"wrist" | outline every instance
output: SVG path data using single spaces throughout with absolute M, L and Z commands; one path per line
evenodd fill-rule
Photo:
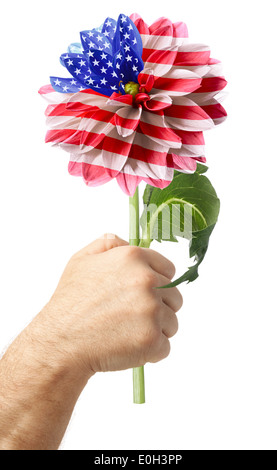
M 26 336 L 26 341 L 31 344 L 30 353 L 36 356 L 37 359 L 44 367 L 46 363 L 48 369 L 51 370 L 53 375 L 68 377 L 76 387 L 80 383 L 86 382 L 96 373 L 82 360 L 81 345 L 75 344 L 75 339 L 70 330 L 63 319 L 59 317 L 57 310 L 59 308 L 56 303 L 49 302 L 35 318 L 30 324 L 24 332 Z
M 55 335 L 52 335 L 52 341 L 49 340 L 49 331 L 45 336 L 43 322 L 37 317 L 16 339 L 8 349 L 0 363 L 0 380 L 1 384 L 0 397 L 0 450 L 52 450 L 57 449 L 67 426 L 72 412 L 80 394 L 88 381 L 89 375 L 72 360 L 64 353 L 57 343 Z

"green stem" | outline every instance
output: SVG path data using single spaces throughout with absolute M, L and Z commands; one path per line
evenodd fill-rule
M 139 246 L 140 242 L 140 227 L 139 206 L 139 189 L 137 186 L 137 189 L 134 195 L 134 196 L 129 198 L 129 244 L 133 246 Z
M 140 227 L 139 204 L 139 188 L 137 187 L 136 191 L 133 197 L 129 197 L 129 244 L 133 246 L 140 246 Z M 133 400 L 135 404 L 141 404 L 145 403 L 145 392 L 144 371 L 144 367 L 133 368 Z

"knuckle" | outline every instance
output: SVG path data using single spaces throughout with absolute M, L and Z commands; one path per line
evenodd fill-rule
M 174 316 L 171 323 L 172 323 L 171 325 L 172 333 L 171 331 L 171 336 L 175 336 L 177 333 L 179 328 L 179 324 L 178 319 L 176 315 L 174 315 Z
M 163 340 L 163 341 L 159 348 L 155 351 L 154 351 L 150 360 L 151 363 L 156 363 L 164 359 L 169 356 L 171 350 L 171 346 L 169 341 L 167 338 Z
M 131 259 L 138 259 L 141 255 L 141 248 L 136 246 L 126 246 L 125 253 L 125 255 L 128 260 Z
M 140 286 L 145 297 L 146 292 L 151 292 L 152 294 L 152 288 L 157 287 L 158 283 L 157 275 L 152 269 L 147 266 L 142 265 L 138 263 L 135 270 L 133 270 L 133 278 L 136 284 Z
M 181 309 L 183 305 L 183 297 L 180 291 L 175 287 L 174 289 L 173 287 L 174 299 L 175 307 L 175 311 L 177 311 Z
M 108 232 L 103 234 L 98 238 L 101 240 L 113 240 L 118 238 L 117 235 L 116 235 L 112 233 L 108 233 Z
M 157 285 L 157 276 L 154 271 L 153 271 L 149 269 L 145 269 L 143 273 L 143 284 L 144 282 L 145 287 L 150 288 L 156 287 Z
M 184 302 L 183 297 L 180 291 L 177 289 L 178 306 L 179 306 L 178 310 L 180 310 L 182 307 Z
M 147 351 L 147 352 L 154 347 L 155 347 L 155 344 L 159 341 L 161 332 L 160 331 L 157 327 L 155 327 L 151 326 L 143 331 L 140 339 L 140 343 L 143 349 Z
M 169 340 L 166 340 L 163 345 L 161 352 L 161 360 L 164 359 L 169 356 L 171 350 L 171 346 Z
M 151 319 L 153 321 L 158 320 L 161 313 L 162 303 L 162 302 L 161 298 L 160 298 L 154 294 L 152 296 L 147 299 L 147 314 Z
M 176 272 L 176 268 L 174 264 L 170 261 L 168 261 L 168 267 L 167 265 L 168 273 L 169 277 L 172 278 L 175 276 Z

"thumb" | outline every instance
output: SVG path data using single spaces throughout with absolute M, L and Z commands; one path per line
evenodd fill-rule
M 105 252 L 117 247 L 129 245 L 129 243 L 121 238 L 114 234 L 108 233 L 106 233 L 100 237 L 84 248 L 84 249 L 80 251 L 87 254 L 96 254 Z

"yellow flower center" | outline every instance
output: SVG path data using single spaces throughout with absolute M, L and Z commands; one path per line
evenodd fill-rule
M 138 94 L 140 85 L 139 84 L 132 81 L 129 81 L 125 86 L 125 92 L 126 94 L 130 94 L 134 97 Z

